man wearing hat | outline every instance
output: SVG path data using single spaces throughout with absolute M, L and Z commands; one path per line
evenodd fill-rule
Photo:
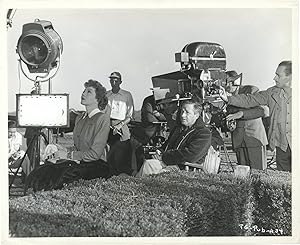
M 122 78 L 120 73 L 115 71 L 109 76 L 112 89 L 107 92 L 108 102 L 111 109 L 111 132 L 109 137 L 108 142 L 110 146 L 110 151 L 108 155 L 108 162 L 110 166 L 112 175 L 117 175 L 121 173 L 132 174 L 131 159 L 131 154 L 130 133 L 128 125 L 133 116 L 134 108 L 133 99 L 131 93 L 128 91 L 121 89 L 120 86 L 122 82 Z
M 268 116 L 268 110 L 266 107 L 258 106 L 247 109 L 229 105 L 227 108 L 228 116 L 228 120 L 237 120 L 236 128 L 231 135 L 233 147 L 237 157 L 238 164 L 250 166 L 251 168 L 263 170 L 267 168 L 267 163 L 266 146 L 268 142 L 264 126 L 261 118 Z M 242 73 L 238 75 L 236 71 L 226 71 L 227 81 L 225 89 L 227 93 L 231 95 L 242 94 L 256 94 L 259 90 L 256 86 L 248 85 L 241 85 Z
M 225 89 L 229 96 L 230 95 L 237 94 L 240 86 L 241 86 L 242 80 L 242 73 L 238 74 L 235 70 L 229 70 L 231 71 L 226 71 L 226 84 Z

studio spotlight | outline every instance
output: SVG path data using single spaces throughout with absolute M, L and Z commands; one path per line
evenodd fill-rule
M 53 28 L 52 23 L 48 21 L 36 19 L 33 23 L 28 23 L 23 25 L 22 34 L 18 41 L 17 46 L 17 52 L 21 59 L 27 66 L 30 73 L 49 73 L 51 69 L 56 67 L 61 54 L 63 50 L 63 45 L 62 40 L 58 34 Z

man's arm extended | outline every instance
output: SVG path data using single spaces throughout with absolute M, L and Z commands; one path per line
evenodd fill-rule
M 227 96 L 224 88 L 222 88 L 220 94 L 221 99 L 222 99 L 230 105 L 231 105 L 244 108 L 249 108 L 261 105 L 268 105 L 269 101 L 269 93 L 266 89 L 266 91 L 261 91 L 254 94 L 250 94 L 244 95 L 246 94 L 240 94 L 233 96 Z

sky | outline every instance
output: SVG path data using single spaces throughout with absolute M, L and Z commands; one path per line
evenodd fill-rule
M 292 60 L 292 10 L 288 8 L 238 8 L 148 9 L 99 9 L 92 8 L 78 9 L 42 9 L 18 8 L 12 21 L 12 28 L 7 29 L 7 68 L 8 112 L 16 110 L 16 93 L 29 93 L 33 87 L 33 82 L 27 79 L 18 69 L 18 56 L 16 52 L 17 42 L 22 33 L 22 26 L 37 19 L 50 21 L 54 29 L 60 36 L 63 42 L 63 49 L 60 67 L 51 81 L 51 93 L 69 93 L 69 106 L 78 110 L 83 110 L 80 100 L 84 82 L 91 78 L 97 80 L 110 90 L 110 85 L 108 77 L 112 71 L 119 71 L 122 75 L 122 88 L 131 92 L 134 99 L 135 109 L 139 110 L 145 97 L 151 94 L 151 77 L 170 72 L 179 70 L 180 66 L 175 60 L 175 53 L 180 52 L 186 44 L 197 41 L 219 43 L 224 49 L 226 54 L 227 70 L 235 70 L 243 73 L 243 84 L 254 84 L 262 90 L 274 85 L 273 79 L 276 68 L 281 60 Z M 42 85 L 42 93 L 49 93 L 48 85 L 45 81 Z

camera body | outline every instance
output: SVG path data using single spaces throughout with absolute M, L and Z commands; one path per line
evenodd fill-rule
M 157 103 L 170 103 L 176 101 L 179 107 L 181 101 L 188 99 L 196 98 L 203 106 L 203 113 L 210 114 L 207 118 L 211 118 L 208 124 L 219 128 L 225 132 L 234 130 L 235 122 L 226 122 L 226 106 L 220 97 L 220 87 L 226 87 L 226 55 L 222 46 L 216 43 L 202 42 L 194 42 L 184 46 L 181 52 L 175 54 L 175 61 L 180 63 L 180 70 L 178 71 L 152 77 L 152 82 L 154 90 L 154 97 Z
M 211 126 L 218 128 L 223 132 L 228 132 L 233 131 L 236 127 L 236 120 L 229 120 L 231 121 L 226 120 L 227 113 L 224 111 L 220 110 L 215 113 L 213 113 L 211 119 L 211 123 L 210 121 Z
M 192 93 L 200 93 L 200 94 L 204 104 L 206 101 L 213 102 L 220 101 L 220 86 L 224 86 L 226 83 L 226 57 L 225 52 L 222 46 L 218 44 L 214 43 L 202 42 L 196 42 L 185 45 L 181 52 L 175 54 L 175 61 L 180 62 L 181 70 L 183 73 L 187 74 L 192 81 L 192 85 L 193 89 Z
M 147 145 L 143 145 L 143 152 L 145 159 L 152 159 L 152 155 L 157 155 L 159 150 L 161 152 L 162 147 L 165 142 L 166 138 L 162 136 L 156 135 L 158 136 L 154 136 Z
M 159 149 L 155 146 L 153 146 L 149 144 L 148 145 L 144 145 L 143 148 L 143 152 L 145 159 L 152 159 L 152 155 L 158 154 L 157 153 L 157 149 Z

